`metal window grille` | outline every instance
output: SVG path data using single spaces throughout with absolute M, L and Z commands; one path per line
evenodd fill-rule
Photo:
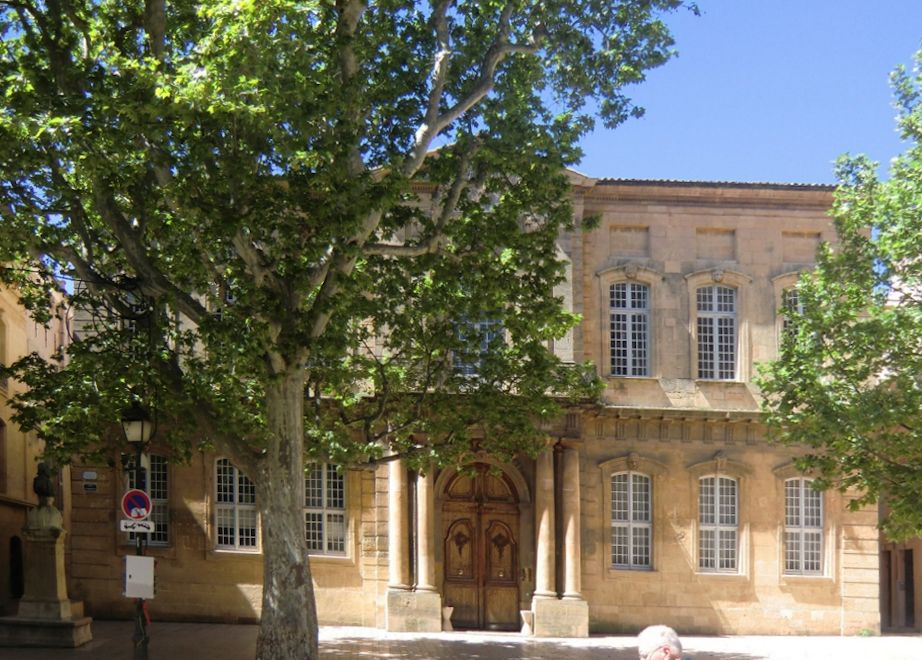
M 822 575 L 823 567 L 822 557 L 823 551 L 823 504 L 822 493 L 813 489 L 811 480 L 800 478 L 785 480 L 785 519 L 784 542 L 784 559 L 785 575 Z
M 698 377 L 702 379 L 719 380 L 733 380 L 736 376 L 737 323 L 736 318 L 736 290 L 730 287 L 718 286 L 700 287 L 696 292 L 697 308 Z
M 255 485 L 227 459 L 219 459 L 216 463 L 215 485 L 216 493 L 215 519 L 217 540 L 217 548 L 224 549 L 254 551 L 258 549 L 258 515 L 255 504 Z
M 735 479 L 719 476 L 709 476 L 699 479 L 699 548 L 698 569 L 704 572 L 738 572 L 738 485 Z
M 338 555 L 346 555 L 345 477 L 334 464 L 315 464 L 308 468 L 305 475 L 305 507 L 304 511 L 305 535 L 309 552 L 313 554 Z
M 617 283 L 610 286 L 610 350 L 611 374 L 617 376 L 649 376 L 649 286 L 637 283 Z
M 646 569 L 651 568 L 652 526 L 652 492 L 651 479 L 646 475 L 630 472 L 624 472 L 611 475 L 611 563 L 615 568 Z

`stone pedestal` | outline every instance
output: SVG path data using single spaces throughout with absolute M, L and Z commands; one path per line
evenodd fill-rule
M 540 598 L 534 598 L 532 602 L 533 622 L 533 634 L 537 637 L 573 637 L 580 638 L 588 637 L 588 604 L 585 600 L 577 599 L 565 599 L 561 600 Z
M 437 592 L 427 591 L 412 591 L 388 590 L 387 597 L 386 630 L 400 632 L 440 632 L 443 628 L 443 621 L 441 595 Z
M 82 602 L 73 602 L 68 599 L 64 566 L 64 541 L 66 533 L 61 526 L 61 513 L 53 507 L 51 498 L 47 498 L 43 505 L 29 512 L 27 525 L 22 531 L 24 543 L 23 549 L 25 588 L 16 616 L 0 618 L 0 646 L 75 647 L 89 642 L 92 638 L 90 627 L 91 619 L 84 616 Z

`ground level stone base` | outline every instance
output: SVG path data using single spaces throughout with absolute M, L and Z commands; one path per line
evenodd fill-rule
M 386 627 L 387 631 L 402 632 L 438 632 L 442 630 L 442 610 L 441 595 L 436 592 L 389 590 L 387 594 L 387 606 Z
M 92 619 L 88 617 L 82 617 L 68 620 L 46 620 L 22 618 L 18 617 L 0 617 L 0 647 L 64 647 L 71 648 L 80 646 L 92 641 L 91 625 Z
M 539 637 L 570 637 L 583 638 L 588 637 L 588 603 L 583 600 L 571 600 L 543 599 L 535 598 L 532 602 L 532 610 L 534 614 L 532 627 L 534 636 Z

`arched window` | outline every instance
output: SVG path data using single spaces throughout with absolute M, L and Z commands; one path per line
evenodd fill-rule
M 696 291 L 697 315 L 697 342 L 698 378 L 708 380 L 734 380 L 737 376 L 737 292 L 735 288 L 719 285 L 699 287 Z
M 645 377 L 650 375 L 649 357 L 650 333 L 650 289 L 648 285 L 637 282 L 618 282 L 610 286 L 609 295 L 609 306 L 610 366 L 612 376 L 630 376 Z
M 656 461 L 632 452 L 626 455 L 609 459 L 599 464 L 602 487 L 608 493 L 601 500 L 603 518 L 610 521 L 610 529 L 608 555 L 610 559 L 609 568 L 613 570 L 653 570 L 655 536 L 653 524 L 655 515 L 654 482 L 667 476 L 667 467 Z
M 304 507 L 305 535 L 310 554 L 333 555 L 346 555 L 346 494 L 344 474 L 335 465 L 319 463 L 308 467 L 305 476 L 305 502 Z
M 812 488 L 812 480 L 804 478 L 785 479 L 784 487 L 785 517 L 784 536 L 784 574 L 789 575 L 821 575 L 823 571 L 823 530 L 824 524 L 823 493 Z
M 701 572 L 738 572 L 739 534 L 739 510 L 738 483 L 736 479 L 720 475 L 709 475 L 699 478 L 699 524 L 698 567 Z
M 218 549 L 249 551 L 258 551 L 258 514 L 255 503 L 256 499 L 254 484 L 227 459 L 217 459 L 215 466 L 215 511 L 216 545 Z
M 651 569 L 652 541 L 652 479 L 647 475 L 630 471 L 611 474 L 611 563 L 613 567 L 633 569 Z

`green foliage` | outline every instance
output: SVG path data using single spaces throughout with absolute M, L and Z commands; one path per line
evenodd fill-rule
M 464 462 L 481 450 L 502 457 L 536 449 L 542 423 L 573 402 L 595 396 L 598 387 L 588 367 L 562 364 L 545 349 L 576 321 L 550 294 L 562 273 L 555 246 L 561 231 L 574 230 L 563 168 L 579 159 L 578 140 L 592 127 L 594 108 L 608 127 L 638 113 L 623 91 L 671 56 L 672 41 L 662 19 L 683 0 L 509 0 L 441 0 L 437 2 L 289 0 L 0 2 L 0 257 L 2 282 L 16 288 L 36 318 L 48 318 L 51 291 L 59 290 L 76 310 L 77 341 L 52 365 L 30 356 L 4 370 L 30 387 L 13 401 L 18 424 L 37 433 L 60 462 L 75 456 L 113 457 L 120 444 L 117 421 L 130 402 L 139 400 L 157 415 L 159 434 L 180 457 L 203 445 L 223 453 L 254 481 L 264 531 L 264 608 L 257 653 L 262 657 L 314 656 L 317 636 L 300 509 L 298 467 L 306 457 L 353 464 L 398 451 L 413 466 Z M 476 325 L 496 323 L 507 335 L 482 356 Z M 479 362 L 477 376 L 462 376 L 454 366 L 457 358 Z M 285 569 L 305 579 L 270 580 Z
M 816 270 L 802 277 L 797 288 L 804 312 L 794 319 L 792 332 L 784 339 L 780 359 L 765 369 L 762 382 L 771 426 L 780 440 L 810 448 L 810 454 L 800 464 L 820 476 L 820 484 L 855 491 L 854 507 L 884 498 L 890 512 L 883 525 L 893 538 L 902 538 L 922 532 L 922 207 L 922 51 L 918 52 L 913 73 L 900 68 L 892 75 L 899 108 L 898 122 L 903 137 L 909 144 L 905 153 L 892 161 L 889 180 L 881 181 L 875 174 L 876 164 L 862 157 L 843 157 L 838 164 L 839 183 L 832 212 L 840 243 L 832 248 L 825 245 L 819 254 Z
M 51 367 L 29 356 L 7 371 L 31 387 L 17 402 L 19 424 L 37 431 L 57 457 L 106 454 L 118 441 L 112 429 L 129 399 L 139 398 L 156 411 L 162 431 L 177 450 L 214 445 L 246 464 L 278 435 L 267 420 L 268 385 L 290 373 L 305 374 L 307 454 L 351 462 L 379 455 L 382 437 L 412 458 L 459 461 L 471 451 L 473 434 L 486 437 L 477 446 L 506 455 L 532 447 L 538 422 L 558 413 L 558 396 L 592 397 L 597 390 L 582 368 L 561 366 L 543 347 L 575 322 L 548 293 L 561 276 L 554 240 L 572 224 L 562 169 L 579 158 L 577 141 L 594 123 L 589 108 L 599 108 L 607 126 L 639 113 L 623 91 L 673 54 L 662 14 L 681 6 L 680 0 L 644 2 L 382 2 L 378 3 L 265 0 L 258 2 L 156 2 L 0 3 L 0 74 L 5 109 L 0 114 L 0 260 L 9 265 L 2 275 L 38 318 L 47 318 L 51 290 L 64 291 L 85 326 L 68 354 Z M 460 325 L 485 318 L 502 324 L 508 340 L 489 355 L 475 380 L 455 374 L 451 355 L 475 350 L 476 337 L 457 332 Z

